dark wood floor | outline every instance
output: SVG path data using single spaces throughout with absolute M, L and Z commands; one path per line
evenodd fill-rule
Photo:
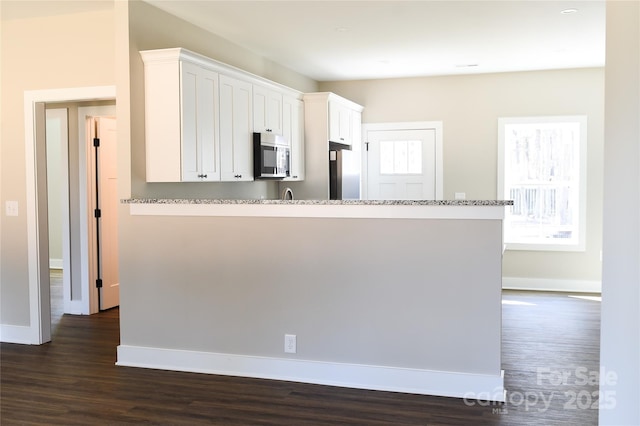
M 598 370 L 600 302 L 570 297 L 565 294 L 505 292 L 503 302 L 503 364 L 508 402 L 504 404 L 490 404 L 460 399 L 351 389 L 266 380 L 120 367 L 114 366 L 119 338 L 119 311 L 115 309 L 91 316 L 63 316 L 54 333 L 52 342 L 41 346 L 27 346 L 2 343 L 0 347 L 0 421 L 2 425 L 25 424 L 157 424 L 284 425 L 533 425 L 596 425 L 598 410 L 586 407 L 597 406 L 597 385 L 580 385 L 582 376 Z

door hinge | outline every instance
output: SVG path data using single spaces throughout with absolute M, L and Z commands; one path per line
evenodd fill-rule
M 96 218 L 100 218 L 101 216 L 101 209 L 95 209 L 94 212 L 94 217 Z
M 365 142 L 366 151 L 370 150 L 369 149 L 369 142 Z
M 102 288 L 103 286 L 102 279 L 96 279 L 96 288 Z
M 94 138 L 93 141 L 93 146 L 95 147 L 99 147 L 100 145 L 100 139 L 98 138 Z

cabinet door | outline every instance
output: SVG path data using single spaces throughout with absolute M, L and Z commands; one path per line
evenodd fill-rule
M 220 139 L 221 181 L 242 181 L 253 180 L 253 160 L 252 85 L 248 83 L 220 74 Z
M 181 158 L 182 158 L 181 171 L 182 181 L 198 181 L 200 172 L 199 158 L 200 156 L 199 152 L 197 112 L 198 108 L 198 76 L 200 69 L 198 66 L 184 62 L 180 62 L 180 95 L 181 117 Z
M 220 181 L 220 166 L 218 136 L 219 126 L 218 111 L 219 107 L 218 82 L 218 74 L 214 72 L 202 69 L 201 72 L 201 77 L 198 81 L 198 124 L 200 171 L 200 179 L 206 181 Z
M 295 181 L 304 180 L 304 103 L 297 99 L 285 96 L 283 99 L 283 135 L 290 143 L 290 158 L 291 164 L 290 173 L 290 177 L 284 180 Z
M 330 101 L 329 104 L 329 140 L 333 142 L 343 143 L 343 144 L 351 145 L 351 128 L 352 124 L 351 117 L 351 110 L 347 107 L 339 103 Z
M 273 132 L 279 134 L 283 134 L 283 95 L 277 92 L 258 85 L 253 85 L 253 110 L 254 132 Z
M 145 93 L 145 136 L 146 182 L 180 182 L 182 178 L 181 169 L 181 127 L 180 94 L 181 90 L 180 77 L 180 66 L 177 60 L 176 62 L 159 62 L 145 63 L 144 73 Z
M 217 116 L 218 88 L 218 74 L 187 62 L 181 62 L 181 135 L 182 181 L 215 181 L 220 179 L 217 138 L 218 122 Z

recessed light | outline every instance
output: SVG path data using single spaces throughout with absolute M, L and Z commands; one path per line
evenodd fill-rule
M 567 8 L 569 9 L 565 9 L 560 12 L 562 14 L 573 14 L 578 12 L 578 9 L 572 8 Z

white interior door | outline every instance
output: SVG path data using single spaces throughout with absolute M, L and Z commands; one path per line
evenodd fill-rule
M 101 285 L 98 289 L 99 293 L 99 310 L 108 309 L 119 305 L 118 237 L 118 209 L 117 174 L 117 152 L 116 119 L 111 117 L 97 117 L 89 120 L 95 132 L 95 137 L 99 139 L 99 147 L 94 152 L 94 175 L 97 179 L 93 189 L 92 203 L 94 203 L 92 211 L 99 210 L 94 222 L 95 230 L 95 238 L 93 239 L 92 282 L 100 281 Z
M 378 129 L 365 127 L 365 139 L 367 143 L 366 159 L 367 169 L 366 177 L 367 199 L 398 200 L 410 200 L 439 199 L 441 196 L 438 161 L 440 157 L 437 128 L 404 129 L 400 128 Z

